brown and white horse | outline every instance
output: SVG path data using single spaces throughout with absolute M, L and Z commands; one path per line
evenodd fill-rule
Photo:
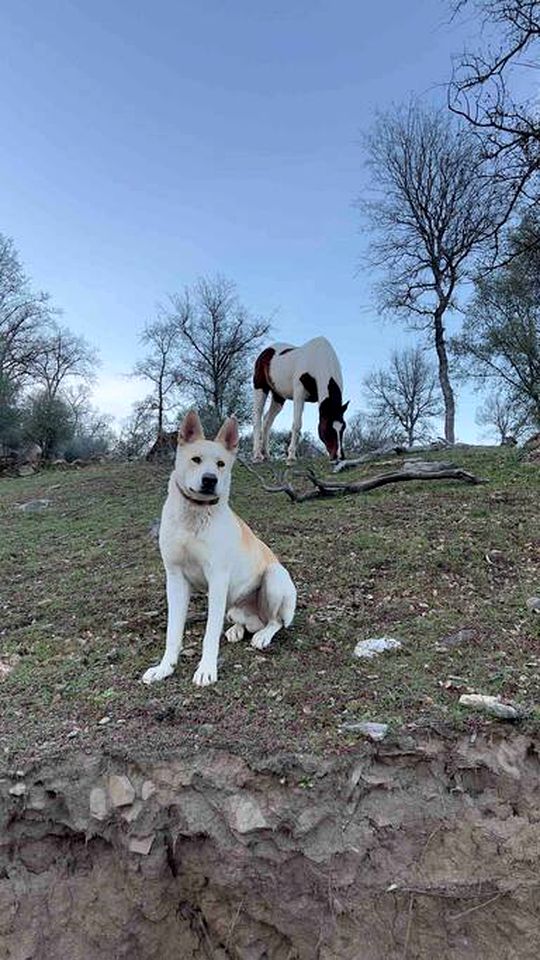
M 301 431 L 304 402 L 316 402 L 319 406 L 319 420 L 318 433 L 332 460 L 344 459 L 343 446 L 344 414 L 348 406 L 342 399 L 343 380 L 340 364 L 332 345 L 323 337 L 317 337 L 298 347 L 284 343 L 276 343 L 262 351 L 255 363 L 253 383 L 254 388 L 253 437 L 253 459 L 259 461 L 268 458 L 268 442 L 271 426 L 287 399 L 293 399 L 294 411 L 291 438 L 288 450 L 288 461 L 295 460 L 298 437 Z M 269 394 L 271 398 L 270 406 L 263 419 L 264 408 Z

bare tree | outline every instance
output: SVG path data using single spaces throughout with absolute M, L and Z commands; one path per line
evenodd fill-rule
M 17 252 L 11 240 L 0 233 L 0 380 L 13 386 L 18 386 L 30 378 L 32 364 L 40 349 L 39 338 L 45 324 L 49 322 L 51 314 L 47 295 L 43 293 L 34 293 L 25 274 Z
M 144 456 L 148 451 L 155 437 L 155 411 L 152 407 L 152 399 L 147 398 L 134 404 L 130 416 L 124 421 L 115 451 L 117 456 L 122 459 L 136 459 Z
M 68 382 L 76 380 L 88 383 L 92 381 L 97 363 L 97 353 L 83 337 L 75 334 L 65 327 L 54 324 L 46 335 L 39 337 L 37 341 L 37 351 L 29 366 L 29 373 L 32 379 L 46 395 L 53 399 Z
M 175 324 L 164 315 L 158 319 L 146 324 L 140 339 L 147 348 L 146 356 L 137 362 L 132 374 L 150 382 L 152 390 L 146 405 L 155 412 L 158 438 L 164 432 L 166 415 L 173 405 L 178 402 L 180 391 L 185 379 L 181 373 L 179 353 L 180 342 Z
M 412 103 L 409 107 L 380 115 L 366 145 L 375 197 L 360 201 L 359 206 L 375 237 L 370 252 L 371 263 L 385 269 L 385 278 L 378 288 L 382 312 L 403 318 L 414 328 L 425 332 L 435 347 L 438 360 L 438 374 L 445 407 L 445 439 L 455 443 L 455 399 L 450 379 L 445 325 L 448 313 L 454 308 L 457 289 L 469 268 L 473 257 L 491 238 L 500 203 L 499 191 L 483 175 L 483 159 L 475 136 L 466 129 L 458 129 L 444 113 Z
M 217 424 L 227 415 L 234 413 L 240 421 L 248 420 L 251 377 L 250 363 L 262 340 L 269 332 L 270 324 L 267 320 L 251 315 L 239 300 L 235 284 L 219 275 L 214 278 L 200 278 L 191 289 L 186 289 L 182 295 L 173 296 L 171 320 L 182 350 L 182 372 L 191 399 L 201 407 L 212 409 Z
M 392 352 L 388 367 L 374 371 L 365 380 L 366 391 L 372 403 L 372 419 L 381 425 L 381 436 L 403 433 L 408 445 L 412 446 L 415 441 L 429 438 L 431 420 L 443 412 L 443 408 L 438 391 L 435 373 L 420 348 Z
M 507 393 L 501 392 L 489 395 L 478 410 L 476 420 L 478 424 L 487 428 L 496 435 L 501 444 L 505 444 L 513 437 L 517 442 L 524 436 L 531 424 L 531 411 L 523 406 L 518 399 Z
M 504 183 L 506 198 L 499 228 L 508 220 L 520 199 L 539 200 L 540 142 L 540 120 L 535 91 L 529 100 L 519 100 L 511 93 L 517 74 L 539 69 L 540 38 L 540 0 L 454 0 L 451 4 L 455 14 L 469 9 L 482 19 L 487 35 L 494 38 L 484 51 L 465 53 L 456 59 L 448 97 L 450 109 L 468 122 L 480 136 L 486 156 L 493 164 L 492 175 Z M 526 85 L 536 90 L 536 82 Z

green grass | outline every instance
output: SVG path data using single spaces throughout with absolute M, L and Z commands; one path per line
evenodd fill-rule
M 521 464 L 517 452 L 505 449 L 464 450 L 453 452 L 451 460 L 490 480 L 487 486 L 472 487 L 450 482 L 422 482 L 388 487 L 365 495 L 293 505 L 282 495 L 268 495 L 240 465 L 235 472 L 233 505 L 288 565 L 299 591 L 298 612 L 292 629 L 282 633 L 264 656 L 246 644 L 222 645 L 219 683 L 201 691 L 191 684 L 204 623 L 189 622 L 185 648 L 175 676 L 150 689 L 138 681 L 145 668 L 161 656 L 166 615 L 162 570 L 158 550 L 148 534 L 149 522 L 160 513 L 168 471 L 145 464 L 102 465 L 68 472 L 47 471 L 28 478 L 0 480 L 1 661 L 13 668 L 1 684 L 0 747 L 7 759 L 80 746 L 105 745 L 130 752 L 166 752 L 206 742 L 251 751 L 299 750 L 323 753 L 348 750 L 357 740 L 338 731 L 343 720 L 372 719 L 399 727 L 459 729 L 486 721 L 471 717 L 456 704 L 461 693 L 471 690 L 513 698 L 529 708 L 528 725 L 537 724 L 540 699 L 540 617 L 526 610 L 527 597 L 540 594 L 540 475 L 537 467 Z M 407 641 L 401 652 L 364 663 L 351 656 L 357 640 L 387 634 Z M 464 626 L 476 630 L 475 640 L 451 650 L 442 649 L 439 640 Z M 42 513 L 24 514 L 16 505 L 35 497 L 48 497 L 52 504 Z M 386 469 L 374 465 L 357 471 L 358 477 Z M 194 611 L 205 611 L 204 597 L 195 601 Z

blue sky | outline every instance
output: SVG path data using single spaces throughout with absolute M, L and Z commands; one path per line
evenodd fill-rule
M 0 149 L 1 231 L 12 236 L 36 284 L 50 291 L 67 324 L 99 346 L 102 363 L 95 396 L 101 407 L 121 416 L 142 388 L 123 377 L 139 354 L 138 333 L 161 299 L 203 274 L 219 271 L 236 280 L 243 302 L 261 314 L 273 314 L 276 339 L 300 341 L 323 332 L 331 338 L 341 358 L 352 408 L 361 408 L 361 378 L 387 358 L 391 349 L 413 339 L 403 328 L 379 322 L 371 287 L 375 277 L 357 268 L 366 243 L 352 202 L 366 189 L 360 141 L 376 110 L 416 94 L 443 101 L 452 56 L 472 37 L 470 23 L 450 24 L 445 0 L 386 0 L 376 3 L 347 0 L 284 0 L 255 3 L 244 0 L 115 0 L 46 0 L 4 0 L 0 14 L 0 88 L 3 92 Z M 475 438 L 474 395 L 467 390 L 458 406 L 459 439 Z

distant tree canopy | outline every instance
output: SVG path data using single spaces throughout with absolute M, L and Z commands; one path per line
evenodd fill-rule
M 516 410 L 524 411 L 533 425 L 540 426 L 540 217 L 529 214 L 510 238 L 510 244 L 517 252 L 503 268 L 476 279 L 474 296 L 468 308 L 462 331 L 451 343 L 463 374 L 481 383 L 496 384 Z
M 168 307 L 160 307 L 158 319 L 146 325 L 141 340 L 146 349 L 145 354 L 136 364 L 132 373 L 150 383 L 151 391 L 144 401 L 137 404 L 124 432 L 124 440 L 130 450 L 150 444 L 180 418 L 189 405 L 196 405 L 207 436 L 214 436 L 226 415 L 234 414 L 242 424 L 249 420 L 251 401 L 252 362 L 270 328 L 269 322 L 253 315 L 240 301 L 235 284 L 221 275 L 201 278 L 181 294 L 171 295 Z
M 440 416 L 443 411 L 443 406 L 437 386 L 435 371 L 420 348 L 416 348 L 392 353 L 388 366 L 372 372 L 365 380 L 365 389 L 370 405 L 370 421 L 379 427 L 380 437 L 403 436 L 410 447 L 417 441 L 428 438 L 432 433 L 434 417 Z
M 75 394 L 92 380 L 97 362 L 97 354 L 86 341 L 58 322 L 46 294 L 34 292 L 12 241 L 0 234 L 0 453 L 17 447 L 28 440 L 41 445 L 45 456 L 57 455 L 85 429 L 82 419 L 83 407 L 79 401 L 77 418 L 74 402 Z
M 386 315 L 403 319 L 415 329 L 423 331 L 436 351 L 439 380 L 445 407 L 445 437 L 450 443 L 455 441 L 455 401 L 449 370 L 446 324 L 448 315 L 454 308 L 460 282 L 472 272 L 475 257 L 493 237 L 494 222 L 498 219 L 501 199 L 496 184 L 484 176 L 483 157 L 477 139 L 471 131 L 458 127 L 444 111 L 422 107 L 414 102 L 407 107 L 380 114 L 366 143 L 368 165 L 371 172 L 371 195 L 359 203 L 361 214 L 374 235 L 369 254 L 370 263 L 384 270 L 384 278 L 378 287 L 380 309 Z
M 233 412 L 241 423 L 248 419 L 251 399 L 251 362 L 270 329 L 269 321 L 251 314 L 239 299 L 235 284 L 223 276 L 218 275 L 212 278 L 201 278 L 182 294 L 171 297 L 172 311 L 169 318 L 179 339 L 183 373 L 187 393 L 195 404 L 215 412 L 216 423 Z

